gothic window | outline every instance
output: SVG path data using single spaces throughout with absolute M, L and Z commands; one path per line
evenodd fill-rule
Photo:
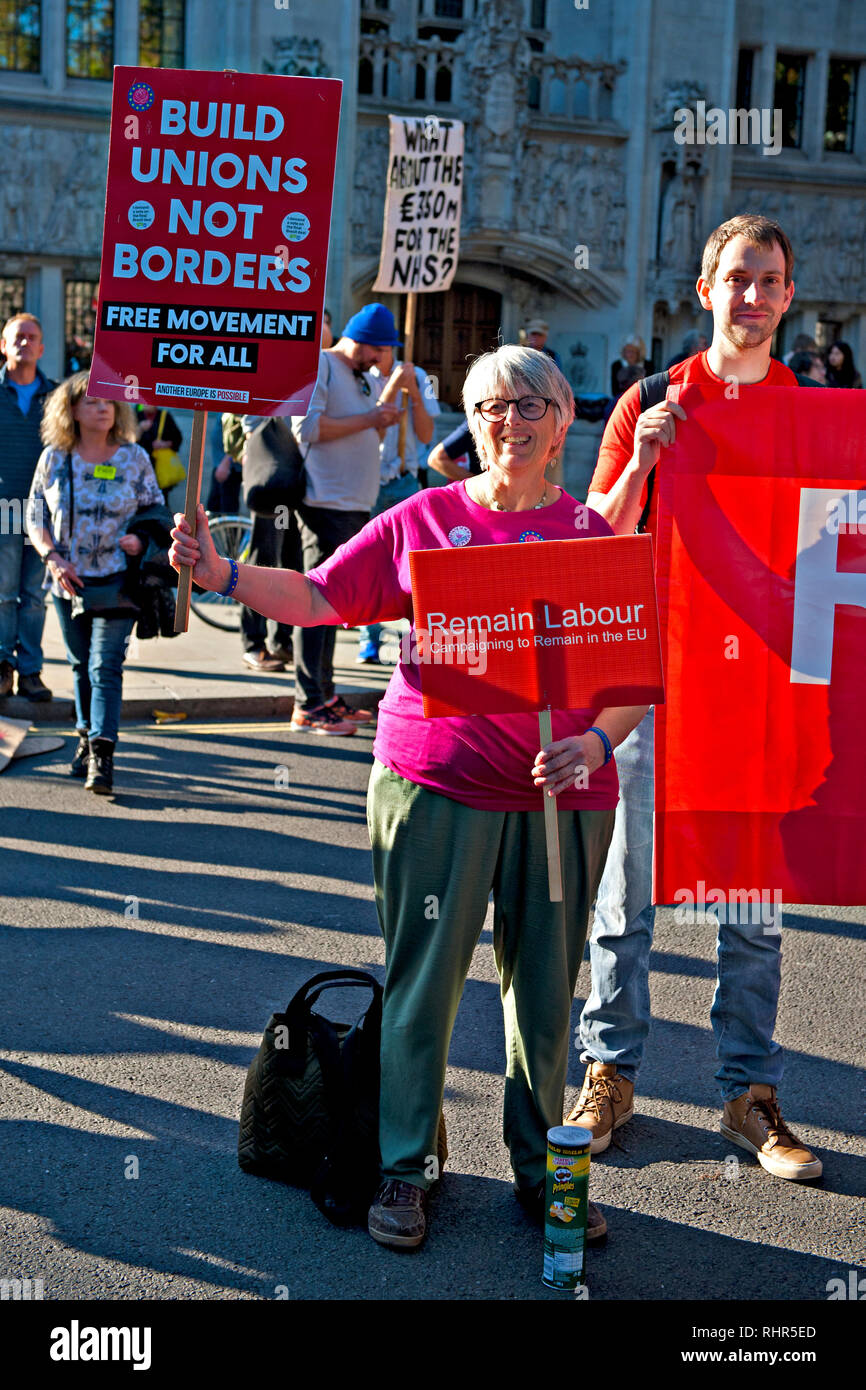
M 139 64 L 145 66 L 178 68 L 184 66 L 184 0 L 139 0 Z
M 436 75 L 434 93 L 434 102 L 437 104 L 450 102 L 452 98 L 452 75 L 450 69 L 441 65 L 437 70 Z
M 774 108 L 782 112 L 782 146 L 788 148 L 800 148 L 802 143 L 802 116 L 805 85 L 806 55 L 777 53 L 776 57 L 774 99 Z
M 544 30 L 546 27 L 546 0 L 531 0 L 530 11 L 530 27 L 534 29 L 539 29 Z
M 114 0 L 67 0 L 66 20 L 67 74 L 73 77 L 110 80 L 112 75 L 114 35 Z
M 590 93 L 588 84 L 584 81 L 580 80 L 575 84 L 573 103 L 573 115 L 578 118 L 589 118 L 590 114 Z
M 825 150 L 836 152 L 851 152 L 853 148 L 854 123 L 858 65 L 852 61 L 841 59 L 830 59 L 829 68 L 824 139 Z
M 540 78 L 535 74 L 530 74 L 528 79 L 527 94 L 527 104 L 530 109 L 535 110 L 540 110 L 541 94 L 541 85 Z
M 455 19 L 462 19 L 464 14 L 464 5 L 463 0 L 435 0 L 434 11 L 436 17 Z
M 374 82 L 373 67 L 372 61 L 368 58 L 362 58 L 359 63 L 358 74 L 358 85 L 357 89 L 359 95 L 372 95 Z
M 0 277 L 0 329 L 11 317 L 24 311 L 25 300 L 25 281 L 23 277 Z
M 561 78 L 553 78 L 550 83 L 549 92 L 549 115 L 554 116 L 562 116 L 566 114 L 566 84 Z
M 426 65 L 422 63 L 417 63 L 415 69 L 415 99 L 422 101 L 426 100 Z
M 738 55 L 738 60 L 736 94 L 736 109 L 747 109 L 751 108 L 752 89 L 755 53 L 753 49 L 741 48 Z
M 90 367 L 93 347 L 93 338 L 98 291 L 97 281 L 67 280 L 65 284 L 65 307 L 66 373 Z
M 40 5 L 37 0 L 0 0 L 0 69 L 30 72 L 38 72 L 40 67 L 40 30 L 41 26 Z

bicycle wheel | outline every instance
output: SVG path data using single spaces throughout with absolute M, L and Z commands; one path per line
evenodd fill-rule
M 208 520 L 210 532 L 217 552 L 240 563 L 246 561 L 251 543 L 252 523 L 249 517 L 221 515 L 212 516 L 208 514 Z M 231 631 L 240 631 L 240 608 L 233 598 L 228 598 L 213 592 L 198 591 L 193 587 L 191 598 L 191 608 L 202 621 L 215 627 Z

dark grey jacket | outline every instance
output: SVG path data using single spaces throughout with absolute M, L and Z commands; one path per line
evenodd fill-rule
M 35 468 L 43 448 L 40 432 L 45 400 L 58 383 L 48 378 L 37 368 L 38 388 L 31 399 L 27 416 L 23 415 L 19 407 L 17 394 L 7 376 L 7 368 L 5 364 L 0 371 L 0 498 L 27 500 Z

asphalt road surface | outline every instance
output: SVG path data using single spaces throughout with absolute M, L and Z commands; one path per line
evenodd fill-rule
M 302 1191 L 243 1174 L 236 1163 L 237 1121 L 245 1074 L 269 1015 L 317 970 L 347 963 L 381 973 L 383 957 L 373 898 L 364 805 L 373 738 L 368 730 L 347 741 L 292 734 L 284 724 L 239 724 L 124 728 L 117 757 L 117 799 L 96 798 L 64 774 L 71 749 L 10 766 L 0 777 L 2 928 L 0 935 L 0 1219 L 4 1230 L 0 1277 L 42 1279 L 45 1299 L 559 1299 L 541 1284 L 541 1238 L 515 1204 L 500 1126 L 504 1063 L 501 1012 L 489 927 L 481 934 L 453 1035 L 445 1098 L 451 1154 L 422 1250 L 400 1255 L 375 1245 L 363 1229 L 332 1229 Z M 828 1300 L 828 1282 L 864 1264 L 862 1031 L 864 910 L 794 907 L 785 914 L 783 985 L 777 1036 L 786 1049 L 787 1073 L 780 1093 L 785 1118 L 824 1157 L 824 1179 L 808 1186 L 774 1179 L 720 1136 L 709 1012 L 714 983 L 714 934 L 708 926 L 677 926 L 670 910 L 659 912 L 651 983 L 654 1025 L 638 1090 L 637 1114 L 592 1168 L 591 1194 L 607 1212 L 610 1238 L 587 1258 L 591 1299 Z M 574 1051 L 566 1100 L 572 1101 L 583 1070 Z M 356 993 L 336 999 L 354 1016 Z M 586 964 L 577 991 L 589 987 Z

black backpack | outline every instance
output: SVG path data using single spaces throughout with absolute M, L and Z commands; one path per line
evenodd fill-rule
M 238 1160 L 242 1170 L 308 1188 L 317 1207 L 337 1226 L 365 1220 L 379 1181 L 378 1127 L 382 985 L 366 971 L 347 968 L 317 973 L 298 990 L 284 1012 L 270 1017 L 259 1051 L 248 1070 L 240 1118 Z M 352 987 L 370 988 L 373 998 L 364 1015 L 353 1025 L 333 1022 L 312 1011 L 312 1006 L 326 989 Z
M 640 414 L 666 399 L 667 389 L 670 383 L 670 372 L 666 370 L 639 380 Z M 647 478 L 647 498 L 635 531 L 641 533 L 645 531 L 650 512 L 655 484 L 656 467 L 653 467 Z

